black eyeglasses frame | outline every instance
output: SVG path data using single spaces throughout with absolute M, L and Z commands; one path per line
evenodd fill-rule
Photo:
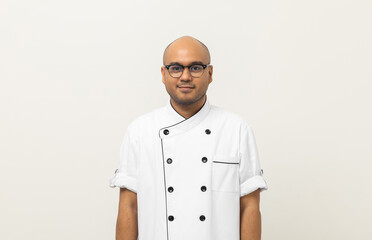
M 209 66 L 212 64 L 207 64 L 207 65 L 199 63 L 194 63 L 190 65 L 186 66 L 180 64 L 174 63 L 173 64 L 165 65 L 164 66 L 169 72 L 169 67 L 177 65 L 175 66 L 179 66 L 183 68 L 182 71 L 181 77 L 182 76 L 184 69 L 187 68 L 190 70 L 189 67 L 196 65 L 199 65 L 203 67 L 203 73 L 199 76 L 197 77 L 201 77 L 204 73 L 204 70 Z M 192 76 L 191 72 L 190 73 Z M 171 76 L 173 77 L 172 74 Z
M 185 66 L 178 64 L 171 64 L 167 65 L 164 65 L 164 67 L 168 70 L 170 69 L 168 68 L 175 65 L 180 66 L 184 69 L 184 68 L 188 68 L 195 65 L 199 65 L 203 67 L 204 71 L 206 67 L 210 66 L 210 64 L 205 65 L 203 64 L 193 64 L 186 66 Z

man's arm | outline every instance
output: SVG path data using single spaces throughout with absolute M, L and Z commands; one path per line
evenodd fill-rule
M 241 197 L 240 200 L 240 240 L 261 240 L 261 215 L 259 207 L 260 199 L 260 189 L 258 189 L 253 192 Z
M 117 220 L 116 227 L 116 240 L 137 240 L 138 236 L 137 203 L 137 194 L 125 188 L 120 188 L 119 207 Z

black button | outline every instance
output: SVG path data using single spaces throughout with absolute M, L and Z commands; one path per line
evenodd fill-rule
M 205 192 L 207 190 L 206 186 L 202 186 L 201 189 L 201 191 Z
M 173 187 L 169 187 L 168 190 L 168 192 L 171 192 L 169 193 L 173 192 L 174 188 L 173 190 Z
M 199 219 L 202 221 L 206 220 L 205 219 L 205 216 L 203 215 L 201 215 Z
M 171 214 L 168 218 L 169 221 L 173 221 L 174 219 L 174 218 Z
M 163 130 L 163 133 L 166 135 L 170 134 L 169 133 L 169 131 L 170 130 L 167 129 Z
M 206 134 L 210 134 L 211 133 L 210 129 L 207 129 L 205 130 Z
M 170 158 L 168 158 L 167 161 L 168 164 L 171 164 L 172 163 L 172 159 Z
M 206 163 L 207 161 L 207 157 L 203 157 L 202 160 L 203 163 Z

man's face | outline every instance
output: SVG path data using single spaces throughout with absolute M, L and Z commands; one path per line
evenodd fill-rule
M 168 93 L 175 102 L 184 105 L 188 105 L 194 103 L 203 98 L 207 90 L 209 85 L 212 81 L 213 66 L 209 66 L 204 69 L 202 76 L 196 77 L 191 76 L 189 68 L 184 68 L 182 75 L 178 78 L 172 77 L 164 66 L 161 67 L 162 79 Z M 176 63 L 184 66 L 188 66 L 196 62 L 206 65 L 209 64 L 209 58 L 206 49 L 199 43 L 194 40 L 187 39 L 177 41 L 168 47 L 164 56 L 164 65 Z

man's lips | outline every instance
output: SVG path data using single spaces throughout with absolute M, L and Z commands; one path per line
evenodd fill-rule
M 184 93 L 191 92 L 194 88 L 194 87 L 186 85 L 183 85 L 179 86 L 180 91 Z

